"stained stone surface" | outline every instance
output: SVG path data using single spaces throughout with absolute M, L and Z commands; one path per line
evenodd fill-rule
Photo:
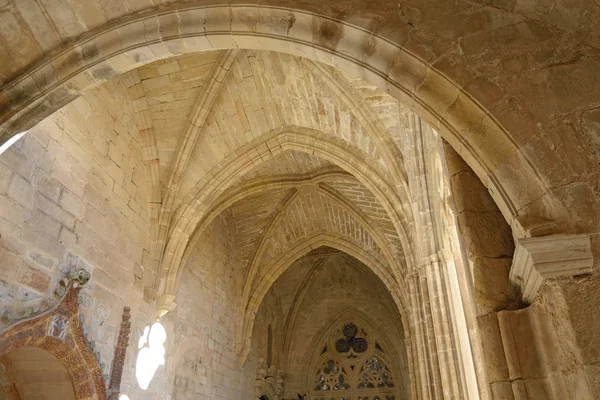
M 600 398 L 599 320 L 593 311 L 599 301 L 600 213 L 600 8 L 596 1 L 346 1 L 262 2 L 258 5 L 187 1 L 0 1 L 0 143 L 27 129 L 28 133 L 0 155 L 0 331 L 21 317 L 36 315 L 51 307 L 58 282 L 74 268 L 86 268 L 93 278 L 80 294 L 82 326 L 107 378 L 110 374 L 123 306 L 131 307 L 132 332 L 120 388 L 132 399 L 251 399 L 266 393 L 280 400 L 308 392 L 306 372 L 319 337 L 338 317 L 359 316 L 387 340 L 400 398 L 581 399 Z M 590 236 L 594 263 L 592 274 L 548 280 L 528 306 L 508 280 L 516 238 L 574 234 Z M 166 361 L 145 393 L 137 386 L 134 371 L 138 339 L 158 315 L 167 329 Z M 270 325 L 275 341 L 267 344 Z

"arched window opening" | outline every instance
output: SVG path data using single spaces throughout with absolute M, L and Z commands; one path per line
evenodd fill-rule
M 268 325 L 268 329 L 267 336 L 268 334 L 267 341 L 267 368 L 271 367 L 272 363 L 272 343 L 273 339 L 272 328 L 271 324 Z
M 336 328 L 324 341 L 319 353 L 314 360 L 310 369 L 309 382 L 310 400 L 395 400 L 400 398 L 399 389 L 394 378 L 395 374 L 387 360 L 388 355 L 376 335 L 359 326 L 353 322 L 348 322 Z

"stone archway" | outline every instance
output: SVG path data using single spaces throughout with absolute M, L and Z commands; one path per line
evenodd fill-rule
M 232 177 L 256 167 L 281 151 L 292 149 L 314 155 L 333 162 L 354 175 L 371 190 L 389 214 L 406 250 L 410 248 L 411 242 L 407 226 L 412 217 L 404 214 L 406 209 L 379 169 L 365 163 L 361 168 L 356 168 L 363 156 L 351 146 L 340 140 L 333 140 L 317 131 L 300 127 L 285 127 L 254 141 L 251 148 L 240 156 L 236 154 L 221 165 L 209 176 L 197 184 L 175 215 L 170 237 L 165 249 L 162 270 L 166 277 L 164 294 L 159 301 L 159 307 L 166 311 L 172 308 L 179 277 L 181 259 L 193 236 L 211 221 L 204 218 L 211 215 L 210 204 L 225 204 L 218 196 L 224 192 L 232 181 Z M 274 149 L 274 154 L 261 154 L 255 149 L 265 145 Z M 411 252 L 406 251 L 406 270 L 410 270 L 414 262 Z M 398 267 L 394 279 L 401 281 L 400 271 Z
M 409 392 L 408 388 L 402 388 L 401 374 L 408 371 L 401 371 L 397 365 L 398 355 L 383 329 L 384 324 L 378 323 L 360 312 L 350 308 L 326 325 L 313 340 L 311 345 L 312 353 L 305 355 L 304 362 L 308 363 L 304 380 L 309 399 L 329 398 L 332 393 L 341 398 L 354 398 L 366 396 L 370 398 L 379 394 L 383 394 L 382 398 L 400 398 L 403 391 Z M 346 379 L 343 383 L 339 381 L 339 376 L 334 373 L 324 373 L 322 366 L 330 367 L 326 364 L 331 361 L 343 368 Z M 356 338 L 362 342 L 362 349 L 352 345 L 338 349 L 338 342 L 356 342 Z M 362 364 L 370 362 L 382 362 L 370 373 L 366 372 Z M 389 381 L 381 379 L 381 373 L 388 373 Z M 339 386 L 336 388 L 324 388 L 332 384 Z M 376 380 L 383 384 L 378 387 Z M 327 379 L 320 380 L 321 376 Z
M 0 334 L 0 358 L 20 349 L 38 349 L 46 352 L 55 357 L 57 362 L 63 365 L 69 375 L 72 382 L 75 397 L 79 400 L 93 400 L 106 398 L 105 384 L 99 364 L 89 347 L 87 340 L 84 335 L 79 318 L 78 307 L 78 284 L 68 283 L 66 293 L 57 306 L 36 317 L 30 318 L 16 324 Z
M 576 191 L 569 186 L 584 174 L 573 173 L 573 180 L 553 178 L 560 166 L 576 164 L 567 161 L 554 168 L 545 168 L 560 158 L 552 153 L 546 158 L 526 150 L 528 146 L 543 153 L 544 139 L 532 138 L 518 131 L 531 129 L 526 117 L 516 117 L 494 99 L 478 94 L 486 84 L 494 88 L 491 80 L 475 83 L 480 76 L 467 73 L 462 77 L 452 68 L 444 65 L 438 54 L 429 45 L 435 42 L 426 35 L 399 38 L 384 30 L 358 27 L 366 23 L 346 21 L 324 6 L 318 13 L 271 7 L 222 6 L 204 7 L 188 4 L 153 9 L 96 26 L 96 30 L 64 46 L 64 52 L 56 52 L 39 62 L 30 72 L 18 76 L 27 64 L 2 75 L 11 78 L 0 94 L 0 103 L 6 104 L 4 126 L 10 135 L 105 79 L 152 60 L 190 52 L 212 49 L 259 48 L 288 52 L 326 63 L 362 77 L 404 100 L 433 124 L 471 166 L 493 195 L 516 236 L 541 235 L 558 232 L 593 231 L 598 216 L 596 195 L 582 192 L 597 175 L 590 173 Z M 171 250 L 175 257 L 175 268 L 180 253 L 184 252 L 193 223 Z M 515 29 L 550 26 L 523 20 L 507 25 Z M 596 202 L 582 201 L 568 208 L 573 193 Z M 587 206 L 590 211 L 589 222 L 581 223 L 581 210 Z M 562 59 L 539 68 L 548 71 L 564 64 Z M 408 25 L 420 25 L 424 24 L 419 17 Z M 486 28 L 502 26 L 502 22 L 495 21 Z M 537 115 L 532 122 L 544 122 L 544 118 Z M 429 58 L 419 47 L 423 47 L 432 53 Z M 594 95 L 586 97 L 593 103 L 598 99 Z M 433 265 L 438 262 L 438 255 L 430 259 Z M 450 31 L 440 23 L 439 31 Z M 524 40 L 537 41 L 524 34 Z M 506 95 L 498 87 L 499 97 Z M 423 15 L 425 22 L 434 20 Z M 506 103 L 516 104 L 511 97 Z M 573 90 L 577 94 L 586 94 L 581 91 Z M 463 66 L 465 59 L 458 57 Z
M 244 362 L 250 349 L 251 334 L 253 329 L 254 319 L 263 298 L 273 283 L 295 261 L 314 249 L 325 246 L 339 250 L 352 256 L 371 268 L 375 275 L 379 277 L 391 295 L 397 307 L 404 326 L 408 326 L 406 319 L 406 294 L 403 288 L 387 270 L 381 260 L 376 259 L 347 238 L 323 232 L 310 238 L 305 238 L 299 243 L 283 252 L 281 256 L 271 261 L 266 270 L 261 276 L 256 289 L 244 294 L 238 327 L 236 331 L 240 357 L 242 363 Z
M 310 12 L 292 9 L 263 6 L 207 6 L 185 5 L 135 15 L 117 23 L 109 24 L 65 47 L 62 52 L 51 55 L 4 87 L 1 95 L 7 100 L 0 125 L 3 141 L 14 134 L 27 128 L 87 90 L 109 78 L 158 59 L 193 52 L 235 48 L 257 48 L 290 53 L 333 65 L 351 74 L 362 77 L 410 106 L 438 130 L 469 164 L 488 188 L 506 219 L 517 231 L 516 236 L 525 236 L 540 223 L 521 214 L 525 206 L 530 215 L 534 210 L 555 221 L 556 226 L 568 227 L 569 212 L 553 194 L 549 193 L 539 174 L 542 166 L 534 166 L 519 148 L 514 139 L 477 100 L 475 96 L 441 73 L 428 62 L 398 41 L 346 22 Z M 153 35 L 146 36 L 145 26 L 161 26 Z M 111 40 L 116 36 L 123 36 L 121 41 Z
M 37 347 L 22 347 L 9 352 L 0 359 L 0 363 L 4 369 L 4 379 L 0 378 L 3 383 L 0 387 L 0 393 L 8 397 L 1 397 L 9 400 L 23 398 L 36 398 L 42 400 L 76 400 L 73 386 L 73 382 L 65 366 L 54 356 L 50 353 Z

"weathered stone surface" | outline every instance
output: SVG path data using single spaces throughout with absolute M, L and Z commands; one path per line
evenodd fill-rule
M 497 311 L 509 307 L 514 300 L 515 293 L 508 278 L 512 262 L 512 258 L 497 258 L 477 257 L 472 260 L 472 266 L 474 282 L 475 296 L 480 314 L 486 314 L 492 311 Z
M 18 282 L 35 290 L 42 293 L 48 290 L 51 278 L 48 274 L 44 272 L 39 269 L 33 267 L 26 264 L 21 266 L 19 270 L 17 278 Z
M 528 302 L 532 302 L 545 279 L 559 277 L 584 275 L 592 273 L 593 257 L 591 250 L 590 236 L 584 235 L 563 235 L 561 236 L 548 236 L 536 238 L 527 238 L 519 239 L 510 274 L 510 281 L 519 287 L 523 299 Z
M 42 121 L 0 157 L 0 271 L 11 306 L 27 304 L 31 292 L 39 303 L 69 268 L 80 264 L 93 273 L 93 285 L 82 291 L 82 322 L 103 366 L 111 365 L 119 311 L 126 305 L 132 308 L 136 341 L 145 325 L 168 310 L 168 362 L 147 393 L 136 387 L 132 354 L 125 363 L 123 392 L 133 398 L 249 398 L 255 378 L 273 384 L 280 399 L 305 390 L 312 340 L 349 305 L 378 320 L 380 330 L 393 329 L 405 323 L 407 344 L 399 332 L 391 333 L 403 385 L 416 398 L 551 399 L 600 397 L 595 337 L 600 323 L 587 312 L 596 299 L 597 273 L 542 285 L 541 294 L 526 310 L 507 279 L 515 238 L 584 233 L 592 239 L 592 252 L 597 261 L 600 218 L 599 123 L 600 63 L 597 4 L 592 1 L 449 1 L 293 2 L 271 1 L 260 5 L 136 0 L 127 2 L 0 1 L 0 110 L 0 142 Z M 301 278 L 285 272 L 293 263 L 323 245 L 350 254 L 379 278 L 377 285 L 333 262 L 322 280 L 300 297 Z M 283 340 L 274 357 L 281 372 L 266 368 L 272 380 L 255 372 L 267 347 L 265 326 L 271 323 Z M 430 145 L 440 134 L 448 143 L 444 152 Z M 290 325 L 295 317 L 305 336 L 296 338 Z M 300 307 L 305 300 L 315 307 L 312 314 Z M 488 378 L 472 369 L 488 369 Z M 320 258 L 308 263 L 317 270 Z

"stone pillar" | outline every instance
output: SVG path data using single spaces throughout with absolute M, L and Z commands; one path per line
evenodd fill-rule
M 544 286 L 540 295 L 531 306 L 518 310 L 508 310 L 489 313 L 479 318 L 487 364 L 488 377 L 493 400 L 558 400 L 566 399 L 589 400 L 593 399 L 569 317 L 569 311 L 560 288 L 554 283 Z
M 410 306 L 411 350 L 413 378 L 416 382 L 415 399 L 474 399 L 479 398 L 477 377 L 470 345 L 468 314 L 464 307 L 457 270 L 464 267 L 461 256 L 455 258 L 453 242 L 454 219 L 447 203 L 450 193 L 441 140 L 436 132 L 425 126 L 416 116 L 412 132 L 406 132 L 403 153 L 413 200 L 413 213 L 415 220 L 416 264 L 408 278 Z M 471 325 L 476 325 L 471 312 Z
M 519 239 L 515 251 L 511 230 L 484 186 L 475 174 L 449 145 L 445 144 L 444 149 L 451 182 L 459 230 L 470 261 L 476 305 L 478 333 L 483 351 L 482 360 L 476 360 L 485 373 L 492 400 L 567 399 L 592 399 L 569 317 L 569 311 L 560 288 L 552 283 L 543 285 L 547 278 L 590 272 L 592 264 L 589 237 L 579 235 Z
M 258 361 L 256 376 L 255 383 L 255 387 L 254 398 L 257 399 L 264 393 L 265 387 L 265 383 L 266 371 L 264 367 L 264 360 L 261 356 Z
M 274 400 L 282 400 L 282 399 L 284 392 L 284 384 L 285 380 L 284 379 L 284 375 L 283 371 L 279 369 L 277 373 L 276 382 L 276 395 Z
M 411 363 L 413 367 L 413 377 L 415 393 L 413 394 L 415 399 L 431 399 L 442 398 L 441 383 L 437 353 L 434 349 L 435 335 L 431 318 L 431 310 L 429 300 L 426 278 L 421 274 L 415 274 L 407 280 L 409 296 L 411 303 L 410 307 L 409 326 L 411 334 L 410 338 L 411 342 Z
M 514 249 L 511 229 L 485 187 L 477 176 L 448 143 L 444 142 L 443 147 L 453 201 L 453 207 L 461 244 L 465 251 L 469 266 L 463 271 L 462 278 L 469 282 L 462 282 L 465 292 L 469 292 L 474 321 L 471 334 L 474 362 L 478 377 L 480 397 L 484 399 L 493 398 L 489 385 L 488 367 L 490 354 L 484 352 L 482 346 L 483 336 L 490 333 L 480 329 L 480 319 L 499 310 L 523 307 L 508 280 Z
M 448 143 L 444 142 L 444 151 L 447 169 L 450 176 L 450 185 L 454 202 L 454 207 L 460 234 L 471 265 L 471 271 L 474 287 L 474 293 L 479 315 L 502 309 L 518 307 L 518 298 L 513 292 L 508 279 L 514 251 L 514 243 L 511 229 L 493 200 L 487 189 L 472 170 Z
M 454 338 L 453 325 L 451 320 L 447 294 L 448 281 L 445 269 L 446 265 L 445 260 L 437 256 L 433 256 L 422 265 L 414 276 L 408 281 L 411 301 L 412 359 L 414 366 L 414 377 L 417 381 L 415 399 L 459 399 L 463 398 L 464 389 L 461 385 L 461 380 Z

